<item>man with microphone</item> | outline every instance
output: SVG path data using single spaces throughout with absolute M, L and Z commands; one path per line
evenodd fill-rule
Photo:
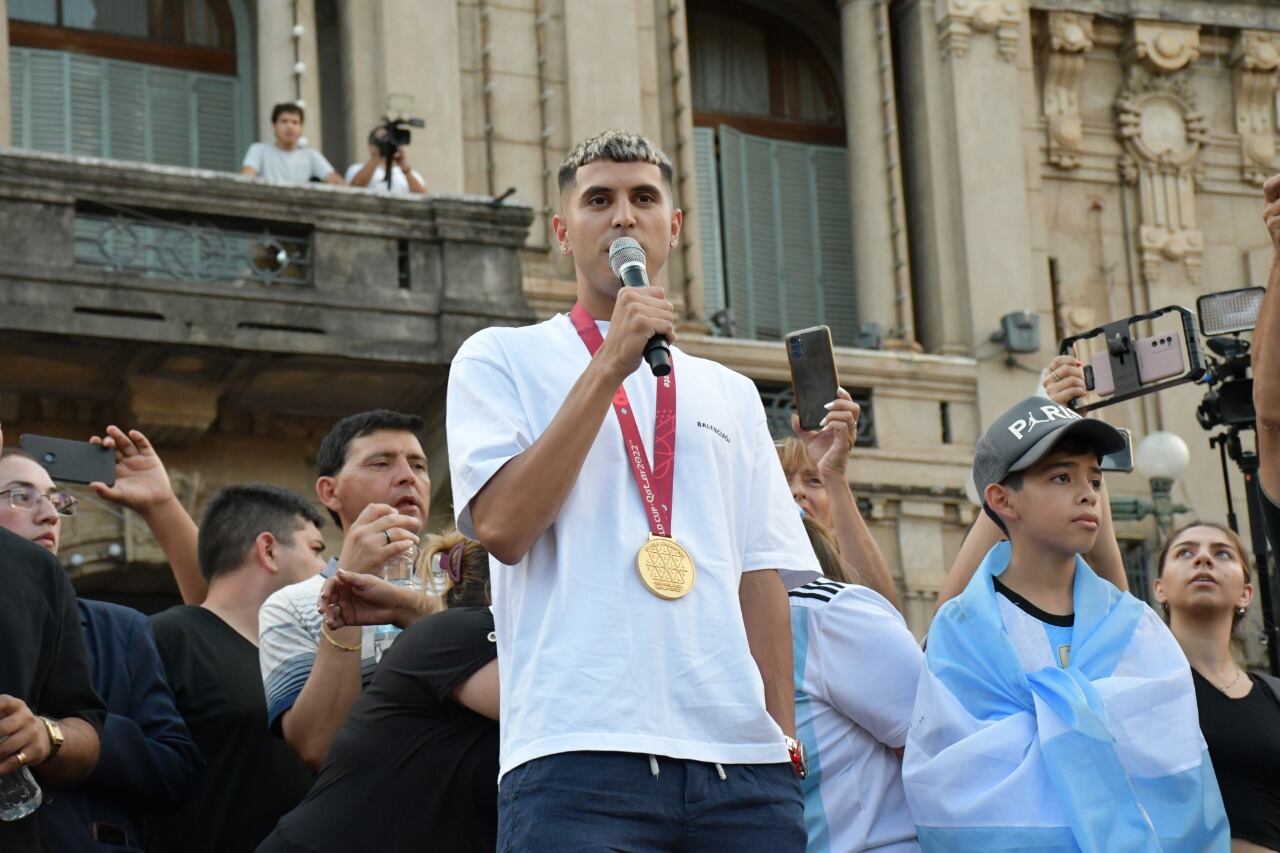
M 490 551 L 501 688 L 499 850 L 800 851 L 806 846 L 801 788 L 805 757 L 795 739 L 788 588 L 817 578 L 819 571 L 783 477 L 757 391 L 746 377 L 676 349 L 673 308 L 662 288 L 643 285 L 659 272 L 679 236 L 683 213 L 672 204 L 672 168 L 666 156 L 643 137 L 610 130 L 578 145 L 560 167 L 561 213 L 552 220 L 560 249 L 575 262 L 577 301 L 572 312 L 529 327 L 484 329 L 462 345 L 453 363 L 449 383 L 447 429 L 458 526 Z

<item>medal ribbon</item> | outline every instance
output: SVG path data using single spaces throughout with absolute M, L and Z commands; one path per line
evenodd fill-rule
M 656 378 L 657 387 L 655 417 L 653 466 L 650 466 L 626 391 L 621 384 L 613 395 L 612 405 L 623 435 L 626 454 L 642 499 L 651 533 L 656 536 L 670 538 L 674 473 L 676 394 L 674 365 L 669 375 Z M 580 304 L 575 304 L 569 316 L 578 334 L 593 357 L 605 341 L 594 320 Z

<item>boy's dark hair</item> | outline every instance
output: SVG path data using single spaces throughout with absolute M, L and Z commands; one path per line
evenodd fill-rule
M 381 430 L 402 431 L 411 433 L 421 441 L 424 423 L 421 417 L 384 409 L 377 409 L 349 416 L 338 421 L 324 438 L 317 451 L 316 468 L 318 477 L 336 476 L 345 463 L 349 446 L 353 440 Z M 336 524 L 341 525 L 339 516 L 330 509 L 329 513 Z
M 1042 464 L 1047 460 L 1063 456 L 1075 456 L 1093 453 L 1100 462 L 1102 455 L 1095 443 L 1088 436 L 1071 434 L 1062 438 L 1036 465 Z M 1000 484 L 1014 491 L 1020 491 L 1024 485 L 1026 470 L 1009 473 Z M 988 506 L 984 499 L 983 510 L 1008 538 L 1009 532 L 1002 518 Z
M 268 484 L 250 484 L 224 488 L 213 497 L 203 516 L 198 533 L 198 558 L 202 574 L 207 582 L 242 565 L 260 534 L 267 531 L 283 544 L 292 544 L 297 532 L 309 521 L 319 528 L 324 526 L 324 518 L 312 505 L 295 492 Z
M 669 189 L 673 184 L 673 168 L 667 155 L 645 137 L 621 130 L 607 130 L 584 141 L 570 151 L 563 160 L 558 172 L 558 184 L 561 192 L 575 183 L 577 169 L 590 163 L 603 160 L 620 163 L 633 162 L 646 162 L 657 166 Z
M 292 102 L 283 102 L 275 105 L 272 110 L 271 115 L 271 123 L 274 124 L 282 114 L 291 113 L 298 115 L 300 122 L 305 122 L 305 114 L 303 108 L 297 104 Z

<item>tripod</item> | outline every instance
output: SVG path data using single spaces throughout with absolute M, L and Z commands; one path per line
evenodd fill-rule
M 1255 559 L 1257 586 L 1260 592 L 1264 634 L 1270 673 L 1280 676 L 1280 633 L 1277 629 L 1270 551 L 1266 534 L 1262 503 L 1263 498 L 1259 477 L 1259 460 L 1256 452 L 1245 450 L 1240 442 L 1240 432 L 1254 425 L 1229 425 L 1226 430 L 1210 437 L 1210 446 L 1219 449 L 1227 507 L 1227 521 L 1231 529 L 1239 533 L 1238 521 L 1234 508 L 1228 472 L 1227 459 L 1234 461 L 1244 476 L 1246 507 L 1249 521 L 1252 549 Z

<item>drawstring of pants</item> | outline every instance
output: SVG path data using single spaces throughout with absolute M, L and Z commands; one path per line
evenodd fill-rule
M 651 774 L 654 778 L 658 778 L 660 774 L 660 768 L 655 754 L 648 755 Z M 723 767 L 720 763 L 714 763 L 720 781 L 727 781 L 727 775 Z

